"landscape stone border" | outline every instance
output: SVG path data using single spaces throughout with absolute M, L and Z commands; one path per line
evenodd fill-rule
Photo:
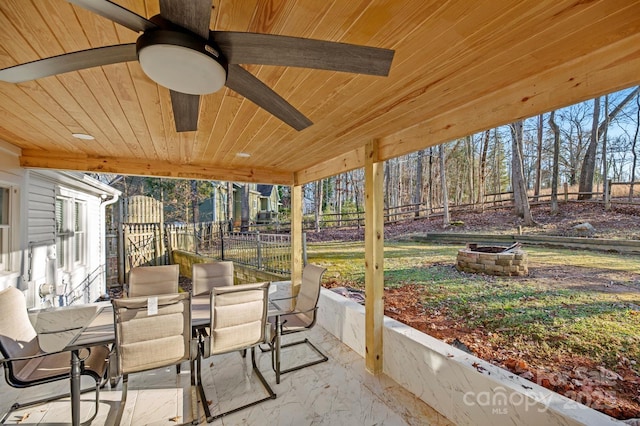
M 477 251 L 468 247 L 458 251 L 456 265 L 456 270 L 468 273 L 479 273 L 497 276 L 524 276 L 528 275 L 528 270 L 527 253 L 519 248 L 508 252 L 492 253 Z M 503 249 L 499 247 L 496 249 Z

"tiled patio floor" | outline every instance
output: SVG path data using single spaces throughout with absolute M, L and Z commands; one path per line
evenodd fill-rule
M 317 325 L 308 335 L 331 359 L 327 362 L 283 375 L 279 385 L 275 385 L 275 376 L 270 367 L 270 355 L 258 353 L 258 360 L 261 370 L 277 395 L 275 399 L 216 420 L 214 425 L 451 425 L 445 418 L 384 375 L 374 377 L 365 371 L 363 359 Z M 189 366 L 183 363 L 181 375 L 176 375 L 175 368 L 169 368 L 131 375 L 129 381 L 129 393 L 122 425 L 174 425 L 191 419 L 191 396 Z M 257 378 L 251 372 L 249 355 L 245 360 L 237 352 L 210 358 L 203 362 L 203 379 L 207 396 L 214 414 L 241 404 L 243 400 L 266 396 Z M 13 413 L 6 423 L 27 425 L 62 424 L 70 422 L 70 406 L 67 398 L 46 405 L 31 407 Z M 0 387 L 0 409 L 4 413 L 21 392 L 22 398 L 36 398 L 47 393 L 68 391 L 68 381 L 20 391 L 12 389 L 2 380 Z M 111 424 L 119 403 L 121 384 L 114 389 L 105 387 L 100 393 L 101 405 L 94 425 Z M 283 365 L 290 365 L 291 360 L 313 356 L 313 352 L 304 344 L 293 348 L 283 349 Z M 93 392 L 83 394 L 82 416 L 86 419 L 93 408 L 91 400 Z M 203 416 L 202 407 L 198 406 L 198 415 Z

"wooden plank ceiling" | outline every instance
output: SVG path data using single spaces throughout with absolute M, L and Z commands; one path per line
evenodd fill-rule
M 315 123 L 299 133 L 229 89 L 202 97 L 198 132 L 175 133 L 169 91 L 148 79 L 137 62 L 105 66 L 17 84 L 0 82 L 0 139 L 22 149 L 22 166 L 164 176 L 289 184 L 300 184 L 364 165 L 365 143 L 376 140 L 381 161 L 475 132 L 640 83 L 640 1 L 626 0 L 403 0 L 213 0 L 211 29 L 258 32 L 311 38 L 395 49 L 394 60 L 389 77 L 375 77 L 336 72 L 269 66 L 245 67 Z M 135 42 L 137 33 L 62 0 L 1 0 L 0 5 L 0 68 L 86 48 Z M 147 18 L 159 13 L 158 0 L 117 0 L 119 4 Z M 71 133 L 89 133 L 96 138 L 92 141 L 76 140 Z

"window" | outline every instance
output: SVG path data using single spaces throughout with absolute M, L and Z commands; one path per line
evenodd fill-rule
M 10 193 L 9 188 L 4 187 L 0 187 L 0 272 L 7 271 L 9 270 L 9 259 L 10 219 L 9 215 L 10 213 Z
M 86 231 L 85 204 L 75 200 L 74 213 L 75 211 L 74 224 L 75 224 L 74 231 L 75 232 L 74 239 L 74 262 L 78 264 L 85 264 L 86 242 Z
M 55 207 L 56 227 L 56 250 L 58 266 L 64 269 L 71 269 L 75 265 L 84 264 L 86 260 L 86 203 L 71 199 L 61 198 L 57 198 Z

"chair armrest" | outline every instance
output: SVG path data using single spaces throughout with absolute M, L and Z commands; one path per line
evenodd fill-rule
M 290 306 L 288 307 L 282 308 L 281 305 L 285 305 L 282 301 L 292 301 L 297 299 L 297 295 L 293 296 L 281 298 L 269 298 L 269 303 L 274 305 L 279 310 L 284 313 L 289 313 Z
M 303 314 L 313 312 L 317 310 L 318 309 L 317 305 L 316 307 L 306 310 L 303 311 L 297 310 L 288 311 L 275 314 L 272 316 L 282 316 L 299 314 Z
M 269 298 L 269 301 L 273 302 L 277 301 L 290 300 L 297 299 L 297 296 L 289 296 L 291 297 L 277 298 Z
M 60 350 L 62 351 L 50 352 L 43 352 L 36 354 L 28 356 L 20 357 L 0 358 L 0 365 L 7 363 L 21 361 L 28 361 L 28 360 L 40 358 L 56 354 L 67 352 L 72 352 L 68 350 Z M 86 360 L 89 356 L 91 352 L 91 347 L 80 348 L 80 351 L 86 351 L 88 352 L 86 356 L 79 359 L 82 361 Z
M 33 355 L 21 357 L 0 358 L 0 364 L 2 364 L 19 361 L 26 361 L 47 356 L 54 354 L 60 353 L 66 351 L 60 351 L 56 352 L 46 353 L 44 352 Z

